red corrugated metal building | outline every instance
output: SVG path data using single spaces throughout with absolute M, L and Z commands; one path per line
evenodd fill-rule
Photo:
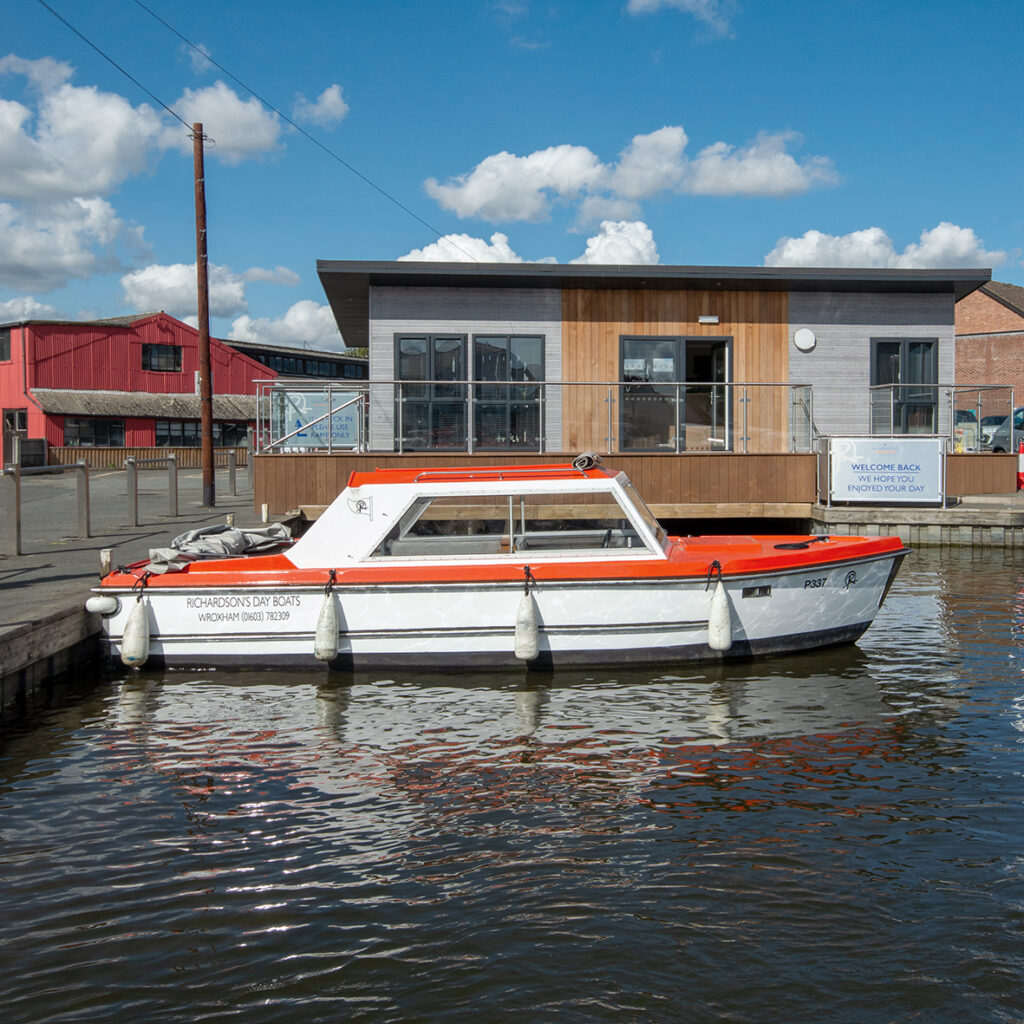
M 86 322 L 27 320 L 0 326 L 0 406 L 3 410 L 4 460 L 9 461 L 11 438 L 44 439 L 50 447 L 191 447 L 199 444 L 200 399 L 198 393 L 198 331 L 173 317 L 161 312 Z M 220 447 L 244 444 L 247 428 L 255 422 L 257 381 L 277 378 L 275 371 L 211 337 L 210 348 L 214 402 L 214 443 Z

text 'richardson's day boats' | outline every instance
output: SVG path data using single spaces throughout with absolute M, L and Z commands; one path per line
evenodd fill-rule
M 104 577 L 87 606 L 103 615 L 111 656 L 133 666 L 238 667 L 426 668 L 495 667 L 524 663 L 535 667 L 714 660 L 799 650 L 853 641 L 869 628 L 907 551 L 896 537 L 668 536 L 623 473 L 602 467 L 597 457 L 581 457 L 572 464 L 473 468 L 388 470 L 353 473 L 346 488 L 302 537 L 269 553 L 191 560 L 189 555 L 156 561 L 124 567 Z

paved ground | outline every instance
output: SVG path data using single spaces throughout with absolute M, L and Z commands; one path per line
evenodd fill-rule
M 202 489 L 201 470 L 178 470 L 179 516 L 168 517 L 167 470 L 145 470 L 139 472 L 139 527 L 130 527 L 125 471 L 97 470 L 90 473 L 91 538 L 77 539 L 76 473 L 36 475 L 22 478 L 22 556 L 0 556 L 0 640 L 5 631 L 34 621 L 64 605 L 81 605 L 99 576 L 100 549 L 111 548 L 114 566 L 147 557 L 150 547 L 166 546 L 173 537 L 190 529 L 224 522 L 225 514 L 234 513 L 236 526 L 260 526 L 260 518 L 253 508 L 253 497 L 246 470 L 237 471 L 237 498 L 230 495 L 227 470 L 216 471 L 217 506 L 213 510 L 201 507 Z M 5 523 L 8 514 L 6 489 L 0 485 L 0 523 Z M 5 536 L 0 528 L 0 547 Z

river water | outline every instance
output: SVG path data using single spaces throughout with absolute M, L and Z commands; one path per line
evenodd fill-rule
M 0 746 L 0 1015 L 5 1022 L 136 1021 L 308 1021 L 1021 1022 L 1024 1013 L 1024 553 L 911 554 L 876 623 L 856 646 L 705 671 L 526 674 L 341 679 L 261 674 L 146 674 L 99 683 L 84 697 L 7 736 Z

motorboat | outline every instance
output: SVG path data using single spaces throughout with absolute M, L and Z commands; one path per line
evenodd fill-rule
M 522 665 L 538 668 L 716 660 L 774 654 L 855 641 L 871 625 L 907 552 L 899 538 L 814 535 L 669 536 L 625 475 L 588 454 L 566 464 L 389 469 L 352 473 L 346 487 L 302 535 L 261 553 L 203 558 L 188 552 L 120 567 L 103 578 L 86 605 L 101 614 L 111 659 L 135 667 L 329 667 L 340 671 L 396 667 L 457 669 Z

